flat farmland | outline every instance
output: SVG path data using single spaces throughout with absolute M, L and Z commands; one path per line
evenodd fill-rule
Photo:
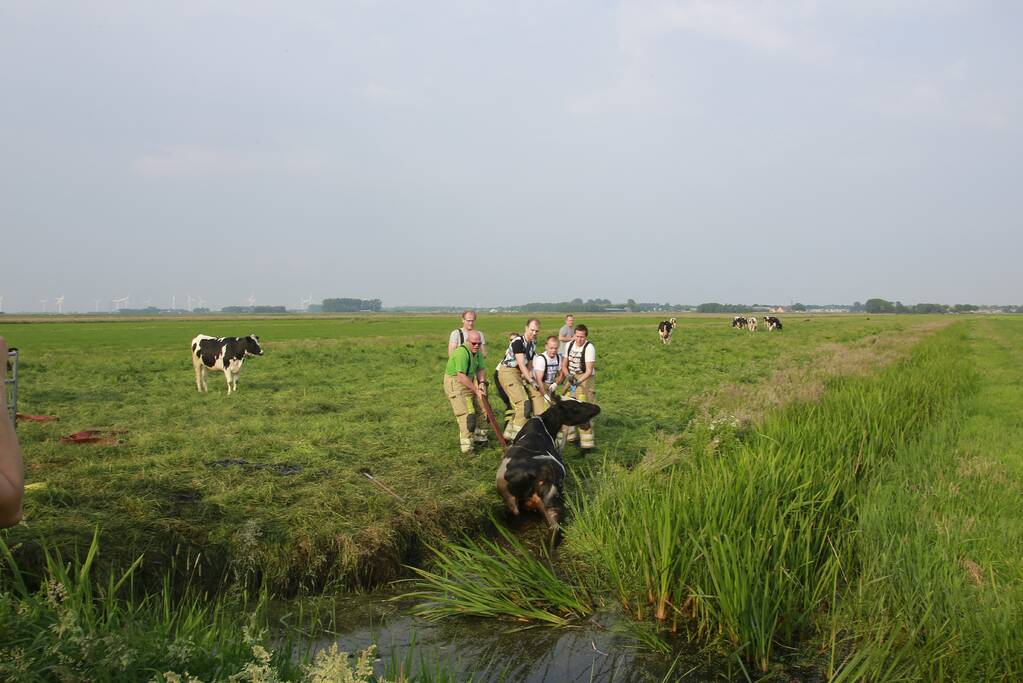
M 425 545 L 486 530 L 491 515 L 503 515 L 492 481 L 501 451 L 495 440 L 472 459 L 458 454 L 456 425 L 440 386 L 448 335 L 458 316 L 362 315 L 346 317 L 2 321 L 0 333 L 21 352 L 19 412 L 58 416 L 57 423 L 19 423 L 18 433 L 25 452 L 28 490 L 24 523 L 4 534 L 22 567 L 39 566 L 41 543 L 68 550 L 86 547 L 98 527 L 104 564 L 122 568 L 144 553 L 146 577 L 158 578 L 175 566 L 218 582 L 225 577 L 262 583 L 278 593 L 373 585 L 403 574 L 402 565 L 422 562 Z M 660 344 L 655 328 L 660 316 L 581 316 L 597 349 L 597 392 L 603 412 L 596 423 L 598 455 L 585 457 L 572 445 L 564 453 L 570 470 L 583 473 L 603 461 L 630 466 L 658 444 L 682 434 L 694 421 L 727 418 L 740 428 L 755 423 L 761 412 L 793 400 L 812 400 L 833 376 L 868 373 L 906 353 L 913 344 L 950 320 L 917 316 L 786 316 L 782 332 L 733 330 L 728 316 L 683 316 L 670 346 Z M 208 395 L 196 392 L 188 346 L 197 333 L 219 336 L 259 335 L 266 355 L 246 361 L 236 394 L 228 397 L 222 373 L 210 373 Z M 479 326 L 489 341 L 488 365 L 491 369 L 503 354 L 507 333 L 522 330 L 526 316 L 480 315 Z M 60 443 L 60 436 L 86 429 L 124 430 L 117 445 Z M 563 319 L 542 315 L 541 337 L 556 332 Z M 492 390 L 491 401 L 500 417 L 500 401 Z

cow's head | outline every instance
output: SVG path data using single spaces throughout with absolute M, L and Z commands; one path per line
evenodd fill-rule
M 596 404 L 579 401 L 573 398 L 563 399 L 552 393 L 552 405 L 542 416 L 546 424 L 549 419 L 558 423 L 549 426 L 559 430 L 562 426 L 580 426 L 586 429 L 590 428 L 590 420 L 600 413 L 600 408 Z
M 524 502 L 525 508 L 541 512 L 551 529 L 556 529 L 565 518 L 564 488 L 564 481 L 563 470 L 552 464 L 545 463 L 537 468 L 532 486 Z
M 260 345 L 258 336 L 253 334 L 244 338 L 245 346 L 244 353 L 245 351 L 246 356 L 259 356 L 264 355 Z
M 677 319 L 673 317 L 669 319 L 669 322 L 673 328 L 676 326 L 677 326 Z

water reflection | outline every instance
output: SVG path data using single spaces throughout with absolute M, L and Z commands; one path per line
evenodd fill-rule
M 670 667 L 670 659 L 641 650 L 638 641 L 628 634 L 629 623 L 612 615 L 602 615 L 570 629 L 533 626 L 491 619 L 467 618 L 430 622 L 407 614 L 410 604 L 385 600 L 377 596 L 345 598 L 336 613 L 337 621 L 330 636 L 319 639 L 315 644 L 317 649 L 336 643 L 341 650 L 351 652 L 376 644 L 384 661 L 377 664 L 378 673 L 383 672 L 385 661 L 403 661 L 411 648 L 413 668 L 437 669 L 437 663 L 461 680 L 471 677 L 483 681 L 518 681 L 532 683 L 611 681 L 623 683 L 643 683 L 663 680 Z

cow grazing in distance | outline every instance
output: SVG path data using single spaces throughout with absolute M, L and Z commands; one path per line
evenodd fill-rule
M 660 337 L 663 344 L 670 344 L 673 330 L 677 325 L 677 320 L 673 317 L 668 320 L 659 322 L 658 329 Z
M 217 338 L 200 334 L 193 339 L 191 345 L 193 367 L 195 371 L 196 383 L 199 393 L 208 391 L 206 380 L 207 369 L 224 371 L 229 394 L 237 390 L 237 378 L 246 357 L 264 355 L 258 338 L 255 334 L 244 337 L 231 337 Z
M 544 413 L 528 420 L 505 453 L 496 475 L 496 486 L 512 515 L 518 516 L 524 508 L 541 512 L 551 530 L 556 530 L 565 517 L 564 502 L 564 482 L 567 474 L 556 438 L 563 426 L 585 426 L 601 411 L 597 405 L 552 395 L 552 404 Z
M 764 316 L 764 323 L 768 326 L 768 331 L 772 331 L 776 329 L 781 330 L 782 326 L 780 319 L 774 316 Z
M 756 331 L 758 321 L 756 316 L 751 316 L 747 322 L 747 329 L 752 332 Z
M 740 329 L 745 329 L 747 325 L 747 318 L 740 316 L 735 316 L 731 324 L 733 328 Z

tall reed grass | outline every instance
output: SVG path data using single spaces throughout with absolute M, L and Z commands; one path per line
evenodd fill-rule
M 706 640 L 720 638 L 763 672 L 767 670 L 778 645 L 791 649 L 816 632 L 819 622 L 857 562 L 853 542 L 860 482 L 950 414 L 971 388 L 969 369 L 962 364 L 963 334 L 951 332 L 923 342 L 908 358 L 873 378 L 836 379 L 819 401 L 792 406 L 772 415 L 743 440 L 721 445 L 709 456 L 704 448 L 680 455 L 677 463 L 655 474 L 641 467 L 630 472 L 608 471 L 591 500 L 580 500 L 575 521 L 568 530 L 566 546 L 578 560 L 604 568 L 591 591 L 607 585 L 638 618 L 648 613 L 673 625 L 682 617 Z
M 418 576 L 420 589 L 405 596 L 422 599 L 415 611 L 419 615 L 432 620 L 454 615 L 512 618 L 563 626 L 589 615 L 593 610 L 589 596 L 579 588 L 562 580 L 552 569 L 545 551 L 539 559 L 518 539 L 503 527 L 497 524 L 500 540 L 468 539 L 459 544 L 447 544 L 442 551 L 434 549 L 437 560 L 435 569 L 411 568 Z
M 401 657 L 394 653 L 379 666 L 374 647 L 353 657 L 334 646 L 314 653 L 300 635 L 310 624 L 270 623 L 267 611 L 270 596 L 263 590 L 254 599 L 226 591 L 215 597 L 186 588 L 182 596 L 173 589 L 169 572 L 160 591 L 138 591 L 133 580 L 143 560 L 140 556 L 127 570 L 100 577 L 94 569 L 100 547 L 98 531 L 82 558 L 67 560 L 44 544 L 45 568 L 40 576 L 27 576 L 17 565 L 9 547 L 0 538 L 0 680 L 27 683 L 59 681 L 158 681 L 162 683 L 214 681 L 273 683 L 280 681 L 330 681 L 418 683 L 456 680 L 447 663 L 411 649 Z

